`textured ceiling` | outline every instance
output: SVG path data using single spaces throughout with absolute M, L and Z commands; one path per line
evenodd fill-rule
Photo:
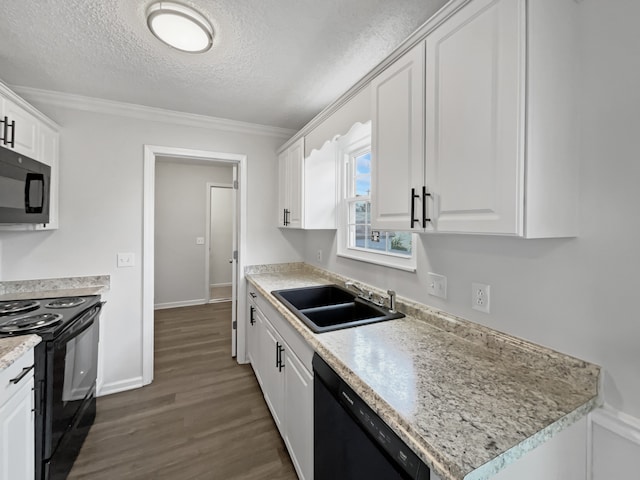
M 213 50 L 197 56 L 178 52 L 156 40 L 146 28 L 145 10 L 153 0 L 0 0 L 0 79 L 11 85 L 31 87 L 287 128 L 299 129 L 382 60 L 441 6 L 446 0 L 198 0 L 181 2 L 194 7 L 212 21 L 216 33 Z

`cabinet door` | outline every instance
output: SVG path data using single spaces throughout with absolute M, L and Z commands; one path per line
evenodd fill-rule
M 35 474 L 34 469 L 35 462 L 34 453 L 34 424 L 32 392 L 33 384 L 33 377 L 29 382 L 23 381 L 24 385 L 10 397 L 0 409 L 0 479 L 33 479 Z
M 474 0 L 429 34 L 426 40 L 426 143 L 427 187 L 434 196 L 436 209 L 431 215 L 436 230 L 443 232 L 480 233 L 521 235 L 523 225 L 525 52 L 525 0 Z
M 289 208 L 288 205 L 289 202 L 288 197 L 287 176 L 288 162 L 288 150 L 285 150 L 278 155 L 278 224 L 277 222 L 278 227 L 286 227 L 285 223 L 286 215 L 285 210 Z
M 292 145 L 288 150 L 287 184 L 289 192 L 289 203 L 288 207 L 290 211 L 289 218 L 289 227 L 294 228 L 302 228 L 304 223 L 304 207 L 303 203 L 304 195 L 304 180 L 303 176 L 304 160 L 304 138 L 301 138 Z
M 287 350 L 284 355 L 285 366 L 283 371 L 285 376 L 284 381 L 284 409 L 286 413 L 285 435 L 284 439 L 299 477 L 303 480 L 312 480 L 313 474 L 313 377 L 304 367 L 300 361 L 294 354 Z
M 21 107 L 9 100 L 5 100 L 4 116 L 8 117 L 9 122 L 15 121 L 15 126 L 12 133 L 14 140 L 14 144 L 13 149 L 18 152 L 31 158 L 39 160 L 39 122 L 36 118 Z
M 247 300 L 247 315 L 246 319 L 247 343 L 247 357 L 255 372 L 258 358 L 257 356 L 258 338 L 258 329 L 257 322 L 258 324 L 256 308 L 252 301 L 252 297 L 250 295 Z M 258 379 L 261 386 L 262 384 L 259 377 Z
M 284 435 L 283 423 L 284 415 L 284 375 L 277 365 L 277 360 L 279 357 L 278 348 L 283 348 L 283 341 L 266 319 L 257 311 L 263 323 L 259 328 L 260 337 L 261 367 L 263 391 L 266 402 L 271 412 L 275 422 L 281 434 Z
M 59 215 L 59 167 L 58 163 L 59 159 L 59 133 L 42 124 L 40 127 L 40 152 L 39 157 L 41 162 L 51 167 L 50 190 L 49 198 L 50 220 L 46 225 L 36 224 L 36 230 L 51 230 L 59 228 L 58 213 Z
M 371 82 L 372 100 L 372 181 L 371 192 L 372 214 L 372 228 L 391 230 L 422 230 L 422 221 L 412 222 L 411 212 L 414 205 L 417 220 L 422 212 L 422 198 L 412 198 L 411 189 L 421 194 L 424 183 L 424 44 L 421 43 L 395 62 Z

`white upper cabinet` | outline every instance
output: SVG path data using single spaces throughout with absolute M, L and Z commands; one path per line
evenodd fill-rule
M 304 182 L 303 173 L 304 151 L 304 138 L 301 138 L 279 154 L 278 158 L 279 178 L 279 189 L 278 226 L 290 228 L 302 228 L 303 220 L 303 208 Z
M 3 141 L 2 146 L 9 148 L 23 155 L 39 160 L 39 135 L 40 121 L 33 115 L 16 103 L 6 98 L 3 103 L 3 109 L 0 120 L 4 120 L 2 127 L 4 131 L 1 135 L 4 140 L 5 134 L 10 144 Z
M 372 187 L 371 195 L 372 211 L 372 226 L 384 230 L 397 230 L 422 229 L 423 222 L 419 215 L 422 211 L 422 187 L 424 183 L 424 44 L 420 43 L 401 58 L 392 64 L 371 82 L 372 107 Z M 413 194 L 420 195 L 416 199 Z
M 372 227 L 381 229 L 517 236 L 527 238 L 568 237 L 577 235 L 578 188 L 577 113 L 575 102 L 578 3 L 573 0 L 472 0 L 451 2 L 452 14 L 428 31 L 424 40 L 393 63 L 372 81 L 373 111 Z M 420 54 L 424 51 L 424 67 L 420 68 Z M 422 85 L 423 96 L 415 91 L 416 85 Z M 416 128 L 424 118 L 424 130 Z
M 284 228 L 311 229 L 336 229 L 337 190 L 337 170 L 335 141 L 326 142 L 322 148 L 318 150 L 314 149 L 308 157 L 304 159 L 304 136 L 280 153 L 278 157 L 279 179 L 279 189 L 278 226 Z
M 523 217 L 525 48 L 525 2 L 521 0 L 474 0 L 426 37 L 426 186 L 433 196 L 434 209 L 429 213 L 435 230 L 443 232 L 484 233 L 514 235 L 522 235 Z

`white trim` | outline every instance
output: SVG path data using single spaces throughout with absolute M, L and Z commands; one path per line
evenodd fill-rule
M 210 284 L 209 285 L 210 288 L 223 287 L 232 286 L 232 283 L 230 282 L 226 282 L 228 283 L 224 283 Z
M 587 439 L 587 479 L 594 480 L 593 463 L 594 455 L 593 426 L 597 425 L 640 447 L 640 419 L 627 414 L 605 404 L 602 407 L 592 411 L 588 416 Z
M 203 305 L 208 303 L 206 299 L 198 299 L 182 301 L 171 302 L 167 302 L 159 304 L 154 304 L 154 310 L 158 310 L 190 306 Z
M 57 132 L 61 127 L 48 117 L 34 107 L 8 87 L 5 83 L 0 80 L 0 95 L 15 103 L 42 122 Z
M 251 123 L 209 116 L 176 111 L 147 106 L 107 100 L 84 96 L 19 86 L 13 88 L 30 101 L 61 107 L 98 113 L 122 116 L 150 121 L 164 122 L 188 126 L 206 128 L 213 128 L 218 130 L 268 136 L 279 138 L 290 138 L 295 132 L 294 130 Z
M 97 392 L 97 396 L 101 396 L 113 394 L 134 389 L 142 387 L 144 385 L 143 382 L 142 377 L 135 377 L 128 379 L 119 381 L 106 384 L 103 384 L 102 388 Z
M 154 355 L 154 224 L 155 202 L 155 165 L 157 156 L 180 158 L 187 160 L 201 160 L 235 165 L 239 174 L 238 201 L 238 216 L 240 220 L 238 227 L 238 255 L 237 266 L 238 272 L 237 285 L 238 291 L 236 312 L 245 312 L 244 266 L 247 219 L 247 156 L 242 154 L 215 152 L 174 147 L 151 145 L 144 145 L 143 153 L 143 233 L 142 288 L 142 384 L 147 385 L 153 381 Z M 237 362 L 242 363 L 246 362 L 246 351 L 244 322 L 237 321 Z

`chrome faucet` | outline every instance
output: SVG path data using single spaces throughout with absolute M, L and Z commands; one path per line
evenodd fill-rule
M 349 289 L 350 288 L 358 292 L 359 296 L 364 297 L 362 298 L 367 298 L 367 293 L 359 286 L 353 282 L 349 281 L 345 282 L 345 288 Z M 369 294 L 371 293 L 370 291 Z
M 389 311 L 392 313 L 396 313 L 395 305 L 396 297 L 396 292 L 392 290 L 388 290 L 387 293 L 389 296 Z

